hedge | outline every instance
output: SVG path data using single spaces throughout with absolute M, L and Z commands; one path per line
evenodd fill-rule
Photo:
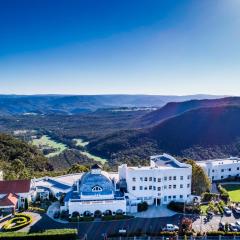
M 13 240 L 20 239 L 39 240 L 60 240 L 58 239 L 65 240 L 73 240 L 77 239 L 77 229 L 54 229 L 52 230 L 47 230 L 43 232 L 36 233 L 32 233 L 28 234 L 27 232 L 15 232 L 1 233 L 0 235 L 0 239 L 3 240 Z
M 16 214 L 13 218 L 7 221 L 6 224 L 3 225 L 2 229 L 5 231 L 15 231 L 19 230 L 28 225 L 32 222 L 32 217 L 30 215 L 24 214 Z M 14 225 L 11 224 L 16 224 Z
M 107 216 L 103 216 L 102 219 L 103 221 L 118 220 L 129 219 L 133 218 L 133 216 L 123 215 L 114 215 L 116 216 L 109 215 L 105 215 Z
M 185 204 L 185 206 L 184 208 L 184 204 L 183 202 L 179 202 L 171 201 L 167 206 L 167 208 L 173 211 L 180 212 L 178 213 L 183 213 L 185 208 L 185 211 L 185 213 L 190 213 L 188 214 L 192 213 L 199 214 L 201 211 L 200 206 L 193 206 Z
M 240 232 L 230 232 L 216 231 L 213 231 L 205 233 L 209 236 L 220 236 L 218 235 L 227 236 L 240 236 Z
M 81 222 L 84 221 L 85 222 L 89 222 L 94 220 L 94 217 L 90 216 L 86 216 L 82 217 L 78 217 L 80 218 L 76 217 L 72 217 L 68 220 L 71 222 L 79 222 L 77 221 Z

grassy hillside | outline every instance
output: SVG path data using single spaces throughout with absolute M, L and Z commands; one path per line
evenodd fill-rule
M 2 168 L 4 172 L 5 177 L 9 179 L 29 178 L 31 173 L 36 172 L 47 171 L 52 170 L 52 166 L 48 162 L 48 161 L 35 147 L 31 146 L 25 142 L 15 138 L 9 135 L 4 134 L 0 134 L 0 168 Z
M 178 156 L 188 157 L 199 160 L 217 157 L 224 157 L 232 155 L 240 155 L 240 123 L 240 107 L 236 106 L 220 106 L 222 107 L 201 108 L 186 112 L 177 116 L 166 120 L 154 127 L 142 130 L 122 131 L 92 142 L 88 145 L 88 149 L 96 154 L 109 158 L 112 163 L 119 162 L 136 162 L 136 159 L 144 159 L 151 154 L 166 152 Z

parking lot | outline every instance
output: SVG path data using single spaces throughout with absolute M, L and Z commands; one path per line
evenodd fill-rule
M 204 232 L 211 231 L 217 231 L 219 227 L 219 223 L 222 222 L 230 224 L 231 223 L 236 223 L 236 221 L 240 221 L 240 216 L 238 215 L 233 214 L 230 216 L 225 216 L 227 215 L 222 216 L 218 215 L 213 216 L 211 220 L 206 221 L 206 216 L 200 216 L 193 221 L 193 229 L 196 231 L 200 231 Z

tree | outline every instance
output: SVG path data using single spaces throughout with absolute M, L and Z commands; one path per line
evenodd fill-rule
M 193 160 L 186 160 L 186 163 L 191 165 L 192 167 L 192 193 L 196 195 L 200 195 L 205 192 L 209 192 L 211 187 L 211 183 L 208 177 L 204 171 L 203 168 L 196 164 L 197 163 Z
M 185 232 L 193 230 L 192 229 L 192 220 L 189 218 L 183 218 L 181 225 L 182 231 Z
M 29 206 L 28 201 L 27 197 L 26 199 L 25 197 L 24 208 L 26 210 L 27 210 Z
M 68 172 L 69 174 L 72 173 L 86 172 L 89 171 L 89 167 L 82 165 L 78 164 L 74 164 L 70 167 L 72 168 L 69 168 Z

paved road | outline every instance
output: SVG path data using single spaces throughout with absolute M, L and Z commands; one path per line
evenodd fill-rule
M 105 233 L 110 234 L 117 233 L 121 228 L 126 229 L 128 233 L 140 231 L 143 232 L 159 232 L 163 226 L 167 223 L 179 224 L 183 215 L 176 215 L 172 217 L 164 218 L 155 218 L 151 219 L 137 218 L 127 220 L 113 221 L 107 221 L 105 222 L 99 221 L 79 223 L 69 223 L 65 224 L 56 222 L 50 218 L 46 215 L 43 215 L 41 219 L 37 222 L 30 228 L 30 232 L 39 231 L 47 229 L 66 228 L 79 228 L 79 236 L 82 237 L 86 234 L 89 240 L 94 240 L 98 239 L 99 240 L 103 239 L 101 235 Z
M 113 221 L 108 221 L 104 222 L 100 221 L 87 222 L 73 223 L 63 223 L 57 222 L 50 218 L 45 214 L 44 214 L 40 220 L 31 226 L 30 231 L 39 231 L 47 229 L 68 228 L 78 228 L 79 232 L 79 236 L 82 237 L 86 234 L 88 236 L 87 240 L 99 240 L 103 239 L 102 234 L 106 233 L 111 234 L 118 233 L 119 229 L 126 229 L 128 233 L 132 233 L 141 232 L 145 233 L 148 232 L 160 232 L 162 227 L 169 223 L 179 225 L 184 215 L 178 214 L 171 217 L 153 218 L 136 218 L 127 220 Z M 204 217 L 202 217 L 202 231 L 205 232 L 209 230 L 217 230 L 219 225 L 220 221 L 227 223 L 234 223 L 238 220 L 238 216 L 233 216 L 229 217 L 225 216 L 221 218 L 221 216 L 215 216 L 208 222 L 204 223 Z M 193 227 L 196 231 L 200 231 L 201 227 L 201 217 L 194 215 L 190 215 L 186 216 L 193 220 Z

